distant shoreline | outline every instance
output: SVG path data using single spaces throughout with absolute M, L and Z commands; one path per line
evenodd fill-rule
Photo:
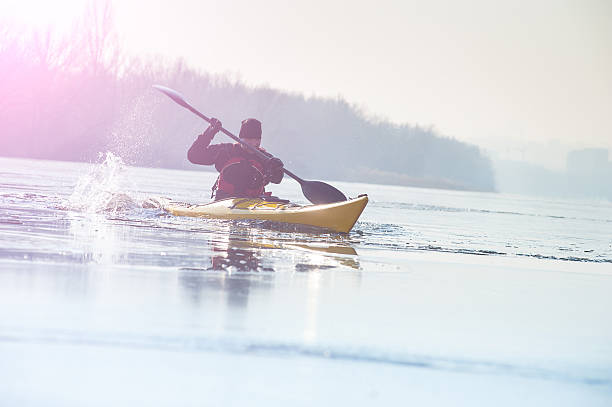
M 414 177 L 403 174 L 365 168 L 361 168 L 352 172 L 352 176 L 334 177 L 335 180 L 342 182 L 362 182 L 381 185 L 391 185 L 431 189 L 437 189 L 476 192 L 491 192 L 495 193 L 500 192 L 495 190 L 488 190 L 471 188 L 446 179 L 425 177 Z M 192 166 L 188 163 L 184 166 L 158 166 L 126 163 L 125 165 L 144 168 L 151 168 L 170 169 L 188 171 L 216 172 L 212 167 Z M 95 165 L 100 163 L 87 160 L 72 160 L 48 158 L 42 158 L 27 156 L 12 156 L 0 155 L 1 159 L 31 160 L 61 162 L 81 163 L 89 165 Z

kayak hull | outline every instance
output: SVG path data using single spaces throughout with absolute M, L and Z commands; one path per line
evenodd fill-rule
M 159 207 L 172 215 L 179 216 L 225 219 L 250 219 L 307 225 L 329 229 L 336 232 L 347 233 L 351 230 L 367 204 L 368 200 L 367 194 L 341 202 L 319 205 L 310 205 L 302 206 L 283 202 L 269 201 L 258 198 L 232 198 L 199 205 L 193 205 L 175 202 L 165 198 L 159 198 L 155 200 Z

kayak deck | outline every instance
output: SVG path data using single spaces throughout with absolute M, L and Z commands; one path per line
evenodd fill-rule
M 231 198 L 198 205 L 174 202 L 166 198 L 158 198 L 154 200 L 160 208 L 173 215 L 180 216 L 225 219 L 248 219 L 263 220 L 313 226 L 329 229 L 337 232 L 348 233 L 354 225 L 369 201 L 367 195 L 360 195 L 359 197 L 340 202 L 328 204 L 303 206 L 290 203 L 267 200 L 259 198 Z

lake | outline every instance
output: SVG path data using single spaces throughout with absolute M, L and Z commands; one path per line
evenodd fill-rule
M 109 152 L 95 164 L 0 158 L 0 404 L 7 405 L 345 405 L 612 405 L 612 203 L 608 201 L 575 201 L 502 194 L 426 189 L 324 180 L 351 196 L 367 193 L 371 201 L 349 235 L 258 222 L 214 220 L 175 217 L 142 205 L 150 197 L 165 196 L 181 202 L 207 202 L 216 173 L 131 167 Z M 271 188 L 275 195 L 306 205 L 298 184 L 289 178 Z

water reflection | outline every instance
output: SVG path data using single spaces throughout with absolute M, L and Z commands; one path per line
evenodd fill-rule
M 274 247 L 268 247 L 263 244 L 259 244 L 254 241 L 245 241 L 229 237 L 226 247 L 217 246 L 213 248 L 213 253 L 210 270 L 219 271 L 256 272 L 271 272 L 275 271 L 271 264 L 264 264 L 265 260 L 261 249 L 268 249 Z
M 202 273 L 192 272 L 198 270 L 182 270 L 178 275 L 178 281 L 187 298 L 194 304 L 200 305 L 206 300 L 210 300 L 210 296 L 221 293 L 225 296 L 226 305 L 230 308 L 245 308 L 248 306 L 249 296 L 253 287 L 261 288 L 271 286 L 268 284 L 262 284 L 249 276 L 232 274 L 203 275 Z M 266 280 L 272 279 L 271 276 Z
M 301 249 L 307 251 L 345 255 L 343 256 L 328 256 L 337 262 L 337 265 L 322 265 L 303 263 L 296 264 L 296 271 L 314 271 L 337 267 L 339 265 L 352 268 L 352 269 L 359 270 L 360 264 L 358 260 L 357 253 L 353 247 L 349 246 L 320 245 L 312 244 L 303 244 L 296 243 L 292 244 L 286 244 L 284 247 Z
M 329 269 L 343 266 L 358 270 L 360 266 L 357 253 L 353 247 L 341 240 L 338 244 L 330 244 L 327 236 L 307 235 L 300 233 L 287 234 L 270 232 L 255 228 L 247 227 L 232 223 L 227 232 L 227 239 L 223 241 L 217 241 L 213 248 L 212 266 L 208 270 L 223 271 L 256 272 L 268 272 L 284 270 L 291 271 L 313 271 Z
M 189 267 L 182 267 L 178 276 L 179 284 L 186 292 L 189 299 L 195 303 L 200 303 L 210 294 L 217 292 L 224 293 L 228 307 L 241 308 L 247 307 L 254 284 L 258 288 L 271 289 L 274 276 L 268 273 L 282 271 L 313 272 L 344 267 L 359 271 L 360 266 L 357 254 L 354 248 L 346 244 L 328 244 L 312 235 L 272 233 L 234 222 L 229 222 L 218 226 L 214 233 L 210 234 L 205 242 L 200 242 L 205 246 L 201 250 L 210 254 L 210 258 L 206 258 L 201 266 Z

